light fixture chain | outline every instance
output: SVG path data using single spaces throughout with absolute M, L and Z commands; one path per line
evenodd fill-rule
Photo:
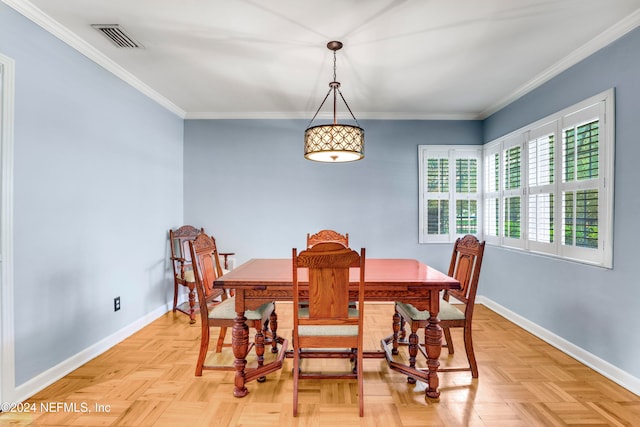
M 338 92 L 349 112 L 356 123 L 360 128 L 360 125 L 358 121 L 350 108 L 343 95 L 339 89 L 337 89 Z
M 310 127 L 313 122 L 324 104 L 330 94 L 333 89 L 332 87 L 327 93 L 325 97 L 318 108 L 308 125 L 307 128 Z

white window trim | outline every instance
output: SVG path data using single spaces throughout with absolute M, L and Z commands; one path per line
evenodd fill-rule
M 483 159 L 497 151 L 502 155 L 504 149 L 521 141 L 523 149 L 522 164 L 523 202 L 521 206 L 521 239 L 509 239 L 504 237 L 503 217 L 501 214 L 499 229 L 500 237 L 486 236 L 487 243 L 551 256 L 612 269 L 613 257 L 613 208 L 614 186 L 615 133 L 614 118 L 614 89 L 609 89 L 574 105 L 517 130 L 505 136 L 485 144 Z M 561 158 L 558 154 L 562 148 L 562 132 L 564 120 L 570 117 L 574 123 L 575 118 L 594 105 L 598 105 L 600 122 L 599 167 L 599 177 L 598 190 L 602 197 L 598 207 L 598 250 L 562 245 L 561 233 L 562 225 L 561 217 L 562 191 L 567 188 L 579 188 L 582 184 L 563 184 Z M 551 122 L 557 123 L 555 148 L 556 156 L 554 187 L 555 197 L 555 234 L 554 244 L 544 246 L 528 240 L 528 146 L 525 142 L 534 136 L 538 129 L 546 126 Z M 502 213 L 505 192 L 501 187 L 499 208 Z M 501 156 L 500 184 L 503 185 L 504 162 Z M 491 195 L 484 193 L 483 202 Z
M 483 200 L 482 181 L 483 167 L 482 145 L 418 145 L 419 171 L 419 243 L 453 243 L 459 236 L 456 230 L 456 199 L 464 199 L 477 200 L 477 219 L 478 235 L 481 235 L 483 216 L 482 204 Z M 443 193 L 435 197 L 449 200 L 449 233 L 445 235 L 429 235 L 425 232 L 426 228 L 425 217 L 425 178 L 426 170 L 425 159 L 427 154 L 449 158 L 449 191 L 447 196 Z M 455 159 L 460 158 L 471 158 L 476 158 L 478 175 L 477 180 L 477 191 L 475 196 L 456 197 L 455 188 Z
M 558 167 L 557 148 L 559 141 L 558 127 L 556 122 L 552 121 L 536 127 L 532 127 L 526 134 L 525 143 L 528 149 L 526 155 L 527 162 L 524 167 L 524 172 L 527 180 L 526 183 L 527 198 L 532 195 L 545 194 L 549 193 L 554 194 L 554 208 L 555 204 L 559 203 L 556 192 L 558 181 L 561 176 L 561 168 Z M 529 164 L 531 159 L 530 155 L 531 151 L 530 142 L 549 134 L 554 134 L 554 158 L 553 183 L 531 185 L 530 181 Z M 532 240 L 529 231 L 529 227 L 531 220 L 529 209 L 529 203 L 527 203 L 525 215 L 527 221 L 525 225 L 527 239 L 526 246 L 531 252 L 553 253 L 557 253 L 559 240 L 554 234 L 554 242 L 543 242 Z M 553 221 L 555 228 L 560 222 L 560 217 L 558 209 L 554 209 L 554 214 Z
M 574 261 L 606 268 L 613 268 L 613 220 L 615 137 L 614 89 L 612 88 L 537 121 L 481 146 L 467 145 L 418 145 L 419 169 L 419 243 L 451 243 L 457 238 L 455 211 L 455 158 L 464 157 L 464 151 L 477 153 L 481 150 L 478 162 L 478 189 L 480 198 L 478 204 L 478 236 L 484 238 L 487 244 Z M 563 131 L 568 120 L 572 125 L 589 118 L 599 118 L 599 171 L 597 179 L 587 181 L 564 183 L 562 167 Z M 563 244 L 563 228 L 562 217 L 563 191 L 573 191 L 587 188 L 597 189 L 599 197 L 598 210 L 598 249 L 593 249 Z M 449 215 L 449 233 L 445 235 L 427 235 L 425 225 L 425 202 L 427 198 L 425 192 L 426 154 L 439 156 L 448 155 L 450 167 L 449 174 L 449 194 L 438 194 L 438 198 L 448 198 L 450 204 Z M 541 185 L 529 185 L 529 142 L 548 133 L 554 133 L 554 182 Z M 554 227 L 553 242 L 531 241 L 529 235 L 529 194 L 554 194 L 554 208 L 553 215 Z M 521 185 L 519 189 L 504 190 L 505 167 L 504 151 L 517 145 L 521 148 Z M 504 237 L 504 199 L 510 196 L 521 196 L 520 239 Z M 489 219 L 485 210 L 489 208 L 487 200 L 493 200 L 493 206 L 498 199 L 498 236 L 486 233 Z M 499 155 L 499 189 L 489 192 L 489 158 L 494 162 L 496 153 Z

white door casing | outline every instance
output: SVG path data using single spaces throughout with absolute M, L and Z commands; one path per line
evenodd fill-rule
M 0 53 L 0 402 L 13 402 L 15 394 L 14 308 L 13 299 L 13 151 L 14 143 L 13 139 L 14 119 L 15 67 L 14 60 Z

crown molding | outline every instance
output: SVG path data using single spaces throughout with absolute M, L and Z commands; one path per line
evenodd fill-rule
M 304 113 L 298 112 L 269 113 L 265 112 L 250 112 L 246 113 L 232 112 L 228 113 L 212 112 L 187 112 L 183 118 L 196 120 L 201 119 L 213 119 L 217 120 L 230 119 L 295 119 L 308 120 L 313 116 L 313 112 Z M 358 120 L 478 120 L 479 113 L 433 114 L 397 113 L 366 113 L 358 112 Z M 330 113 L 321 113 L 315 118 L 328 120 L 333 118 Z M 354 119 L 345 116 L 344 119 L 351 121 Z
M 620 38 L 640 25 L 640 9 L 638 9 L 627 17 L 594 38 L 571 53 L 513 92 L 509 95 L 483 111 L 479 114 L 478 119 L 484 120 L 491 115 L 545 83 L 569 68 Z
M 24 0 L 1 0 L 1 1 L 76 50 L 87 57 L 162 106 L 183 119 L 185 116 L 185 111 L 154 90 L 132 74 L 96 49 L 92 46 L 28 1 Z

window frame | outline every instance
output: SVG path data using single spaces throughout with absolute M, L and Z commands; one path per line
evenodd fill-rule
M 485 164 L 496 152 L 500 154 L 501 176 L 499 192 L 483 193 L 483 204 L 487 205 L 489 200 L 494 200 L 496 194 L 500 193 L 499 212 L 504 209 L 504 198 L 513 192 L 503 188 L 504 161 L 503 157 L 505 149 L 521 141 L 522 147 L 521 181 L 523 184 L 521 210 L 521 234 L 520 239 L 505 238 L 503 224 L 504 214 L 500 216 L 499 236 L 486 234 L 485 239 L 488 244 L 517 249 L 612 269 L 613 257 L 613 216 L 615 137 L 614 89 L 610 89 L 544 118 L 484 145 L 483 159 Z M 595 118 L 598 120 L 598 178 L 580 181 L 564 182 L 564 159 L 563 154 L 565 129 L 576 127 Z M 598 192 L 597 222 L 598 226 L 598 245 L 597 249 L 564 244 L 564 230 L 563 211 L 564 195 L 566 191 L 579 191 L 592 189 Z M 530 143 L 549 132 L 554 133 L 554 183 L 541 185 L 530 185 L 529 156 Z M 545 193 L 554 194 L 553 229 L 553 242 L 544 243 L 530 240 L 529 230 L 530 222 L 529 202 L 532 195 Z M 483 180 L 489 179 L 483 175 Z
M 459 237 L 468 233 L 457 234 L 456 201 L 461 200 L 476 200 L 476 225 L 478 232 L 473 234 L 481 235 L 483 215 L 482 205 L 483 201 L 482 182 L 482 167 L 483 156 L 482 145 L 418 145 L 419 171 L 419 243 L 453 243 Z M 433 192 L 431 198 L 427 197 L 426 181 L 428 177 L 427 162 L 429 157 L 433 158 L 448 159 L 449 172 L 448 179 L 448 192 Z M 425 217 L 426 202 L 430 200 L 447 200 L 449 204 L 448 215 L 448 234 L 429 234 Z M 456 163 L 457 159 L 475 159 L 477 163 L 476 168 L 476 193 L 456 193 Z

